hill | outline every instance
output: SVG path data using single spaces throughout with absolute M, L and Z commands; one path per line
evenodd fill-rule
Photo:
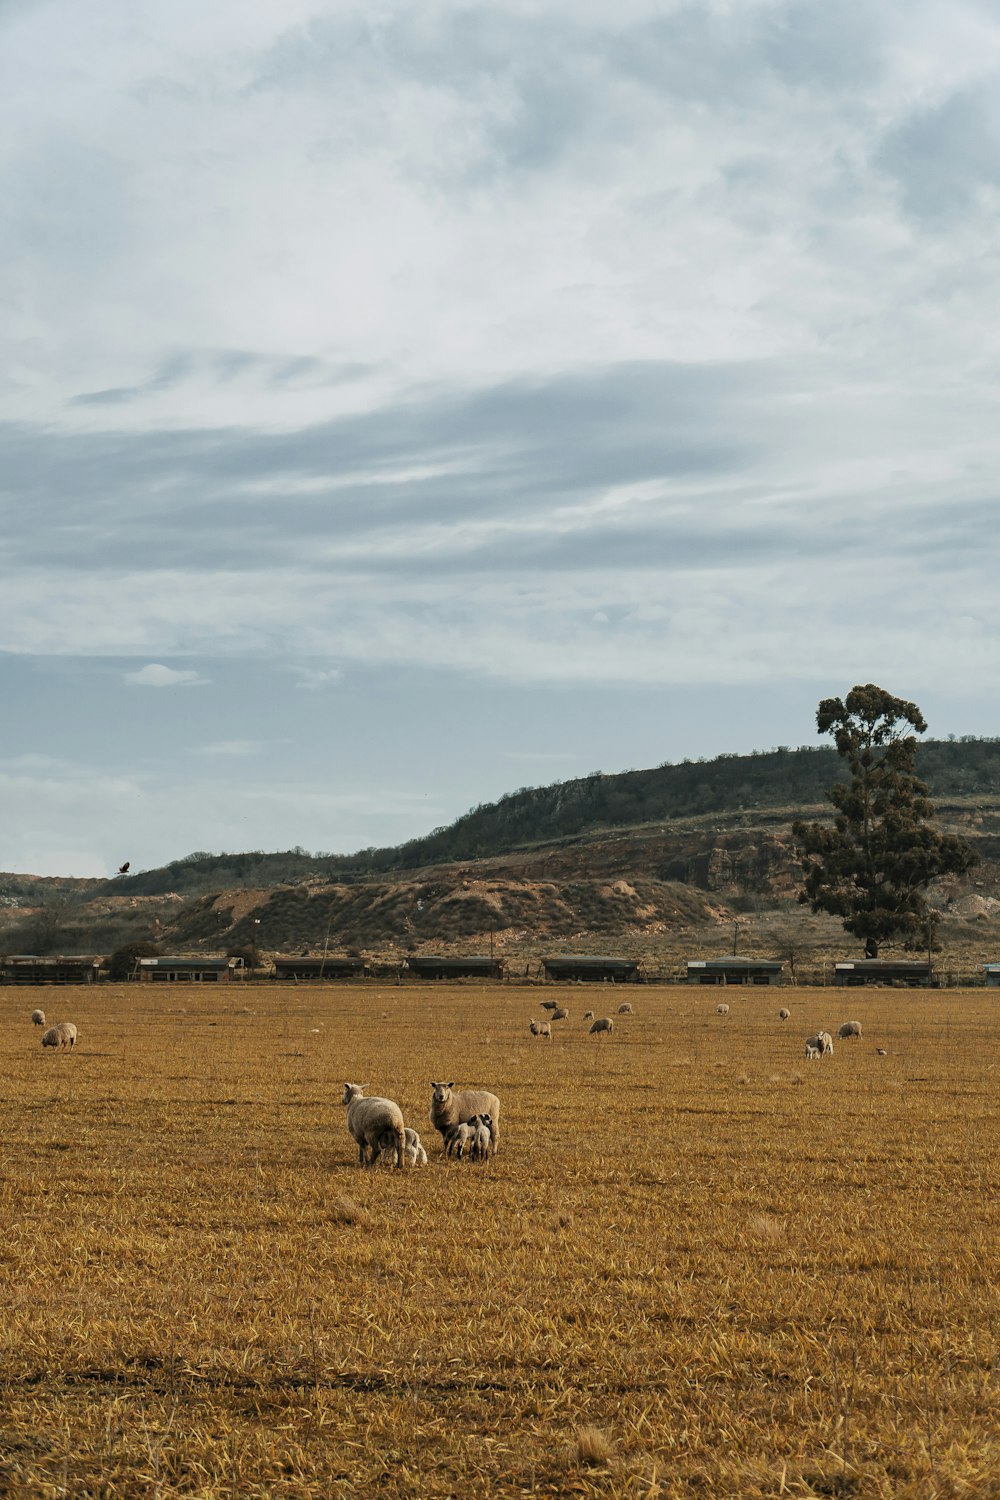
M 356 948 L 391 953 L 414 947 L 480 946 L 489 940 L 517 953 L 554 943 L 582 947 L 652 949 L 718 924 L 750 920 L 808 924 L 834 942 L 838 930 L 794 906 L 801 876 L 789 827 L 796 816 L 823 816 L 826 789 L 842 770 L 836 752 L 825 746 L 733 755 L 518 790 L 398 848 L 312 855 L 299 848 L 279 853 L 193 854 L 162 867 L 111 881 L 48 880 L 0 875 L 0 947 L 5 951 L 108 951 L 126 941 L 150 938 L 172 949 L 215 951 L 233 947 L 285 950 Z M 974 880 L 938 892 L 955 925 L 991 923 L 1000 904 L 1000 740 L 965 740 L 922 744 L 919 764 L 936 804 L 940 823 L 970 838 L 982 858 Z M 980 925 L 961 936 L 987 936 Z

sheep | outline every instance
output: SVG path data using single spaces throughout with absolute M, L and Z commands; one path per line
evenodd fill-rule
M 364 1085 L 345 1083 L 342 1103 L 347 1109 L 347 1123 L 350 1134 L 358 1145 L 358 1165 L 373 1165 L 385 1144 L 384 1137 L 391 1135 L 395 1142 L 396 1168 L 402 1168 L 404 1162 L 405 1142 L 405 1127 L 401 1110 L 395 1102 L 379 1096 L 364 1097 Z
M 569 1018 L 569 1011 L 564 1007 L 559 1006 L 551 1012 L 551 1021 L 565 1020 Z
M 828 1032 L 822 1031 L 811 1037 L 806 1039 L 806 1058 L 819 1057 L 833 1054 L 833 1045 L 832 1038 Z
M 815 1044 L 813 1039 L 807 1039 L 805 1045 L 805 1055 L 807 1059 L 817 1059 L 821 1055 L 819 1047 Z
M 790 1012 L 787 1008 L 783 1007 L 779 1011 L 779 1019 L 782 1021 L 786 1021 L 790 1016 Z
M 64 1049 L 68 1046 L 70 1050 L 74 1049 L 77 1036 L 77 1028 L 74 1023 L 62 1022 L 51 1027 L 44 1032 L 41 1039 L 41 1047 L 50 1047 Z
M 541 1008 L 551 1011 L 555 1011 L 558 1007 L 558 1002 L 551 1000 L 544 1000 L 540 1002 Z
M 728 1004 L 724 1003 L 721 1003 L 716 1006 L 716 1014 L 723 1017 L 729 1015 L 730 1008 Z
M 45 1027 L 46 1018 L 43 1010 L 39 1009 L 34 1009 L 31 1015 L 32 1025 Z
M 609 1017 L 595 1019 L 591 1025 L 588 1034 L 605 1034 L 612 1035 L 615 1022 Z
M 860 1039 L 862 1036 L 862 1023 L 858 1021 L 849 1021 L 842 1024 L 839 1028 L 837 1033 L 838 1039 L 847 1039 L 851 1038 Z
M 473 1133 L 472 1123 L 460 1122 L 449 1128 L 444 1137 L 444 1149 L 447 1156 L 457 1156 L 460 1160 L 470 1147 Z
M 627 1014 L 629 1015 L 633 1014 L 633 1008 L 630 1002 L 623 1002 L 618 1007 L 618 1014 L 623 1015 Z
M 490 1153 L 491 1128 L 492 1122 L 490 1113 L 483 1113 L 471 1122 L 469 1127 L 470 1131 L 469 1156 L 470 1160 L 487 1161 Z
M 585 1021 L 594 1019 L 594 1013 L 592 1010 L 588 1010 L 584 1013 L 583 1018 Z
M 539 1023 L 533 1020 L 529 1024 L 529 1030 L 533 1036 L 545 1038 L 552 1040 L 552 1032 L 551 1025 L 548 1021 Z
M 418 1132 L 410 1127 L 405 1127 L 404 1163 L 408 1168 L 427 1164 L 427 1153 L 421 1142 Z M 381 1163 L 390 1155 L 395 1156 L 396 1146 L 396 1137 L 394 1131 L 390 1129 L 383 1134 L 378 1158 Z
M 451 1128 L 461 1123 L 466 1123 L 485 1112 L 491 1116 L 490 1130 L 491 1154 L 496 1155 L 498 1148 L 499 1132 L 500 1102 L 496 1095 L 486 1090 L 462 1090 L 454 1092 L 454 1082 L 432 1082 L 432 1099 L 429 1117 L 431 1125 L 439 1131 L 444 1141 Z

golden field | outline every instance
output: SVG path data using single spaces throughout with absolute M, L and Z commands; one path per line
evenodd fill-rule
M 1000 1312 L 998 995 L 986 990 L 931 992 L 576 986 L 135 986 L 0 990 L 2 1286 L 0 1494 L 15 1496 L 739 1496 L 1000 1496 Z M 358 1169 L 339 1100 L 346 1079 L 397 1099 L 431 1155 L 424 1170 Z M 487 1165 L 445 1161 L 427 1120 L 431 1078 L 492 1087 L 503 1099 L 500 1155 Z M 43 1054 L 28 1016 L 35 1005 L 80 1027 L 75 1054 Z M 865 1036 L 818 1063 L 804 1060 L 805 1035 L 859 1018 Z M 541 998 L 560 998 L 571 1010 L 551 1044 L 528 1035 Z M 582 1012 L 612 1013 L 624 997 L 636 1007 L 609 1038 L 588 1038 Z

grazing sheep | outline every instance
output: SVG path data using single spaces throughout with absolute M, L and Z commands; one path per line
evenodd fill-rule
M 832 1037 L 826 1032 L 820 1032 L 806 1040 L 806 1058 L 817 1058 L 827 1055 L 832 1055 L 833 1051 Z
M 618 1014 L 622 1015 L 627 1014 L 633 1014 L 633 1008 L 630 1002 L 624 1002 L 618 1006 Z
M 786 1021 L 790 1016 L 790 1012 L 787 1008 L 783 1007 L 779 1011 L 779 1019 L 782 1021 Z
M 445 1141 L 450 1128 L 462 1123 L 467 1123 L 484 1112 L 490 1115 L 491 1154 L 496 1155 L 498 1149 L 500 1102 L 496 1095 L 486 1090 L 462 1090 L 454 1092 L 454 1082 L 432 1082 L 431 1086 L 433 1091 L 429 1120 Z
M 470 1133 L 469 1154 L 470 1160 L 487 1161 L 490 1153 L 491 1129 L 492 1121 L 489 1113 L 484 1113 L 470 1123 Z
M 547 1021 L 543 1022 L 537 1022 L 533 1020 L 529 1023 L 529 1029 L 534 1037 L 548 1038 L 551 1042 L 552 1036 L 551 1024 Z
M 565 1020 L 569 1018 L 569 1010 L 561 1006 L 554 1009 L 551 1013 L 551 1019 L 554 1021 Z
M 558 1001 L 544 1000 L 540 1002 L 540 1007 L 551 1012 L 558 1008 Z
M 427 1165 L 427 1153 L 420 1140 L 418 1132 L 410 1127 L 405 1127 L 404 1164 L 408 1167 Z M 390 1130 L 383 1135 L 378 1158 L 380 1162 L 391 1156 L 395 1157 L 396 1139 L 394 1131 Z
M 609 1017 L 595 1019 L 591 1025 L 588 1034 L 592 1035 L 597 1034 L 605 1034 L 612 1035 L 615 1022 Z
M 588 1010 L 584 1013 L 583 1018 L 585 1021 L 594 1019 L 594 1013 L 592 1010 Z
M 32 1024 L 38 1026 L 45 1026 L 45 1013 L 40 1009 L 34 1009 L 31 1015 Z
M 74 1023 L 62 1022 L 51 1027 L 43 1033 L 41 1040 L 42 1047 L 49 1047 L 73 1050 L 77 1037 L 77 1028 Z
M 730 1008 L 728 1004 L 724 1003 L 721 1003 L 716 1006 L 716 1014 L 720 1016 L 726 1016 L 729 1014 Z
M 842 1024 L 839 1028 L 837 1033 L 838 1039 L 846 1039 L 853 1038 L 860 1039 L 862 1036 L 862 1023 L 858 1021 L 849 1021 Z
M 401 1169 L 404 1163 L 405 1141 L 405 1128 L 401 1110 L 395 1102 L 379 1096 L 364 1097 L 364 1085 L 345 1083 L 342 1103 L 347 1109 L 347 1123 L 350 1134 L 358 1145 L 358 1165 L 373 1165 L 386 1144 L 385 1137 L 391 1134 L 395 1143 L 396 1166 Z

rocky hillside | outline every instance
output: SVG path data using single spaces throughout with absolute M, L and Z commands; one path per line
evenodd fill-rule
M 801 878 L 789 825 L 796 815 L 823 815 L 820 785 L 839 769 L 833 752 L 808 750 L 718 760 L 522 791 L 400 850 L 346 857 L 310 856 L 300 849 L 283 854 L 197 855 L 163 868 L 116 881 L 42 881 L 27 877 L 0 877 L 0 952 L 108 952 L 128 941 L 153 940 L 164 951 L 341 951 L 352 949 L 392 955 L 411 948 L 522 951 L 550 946 L 649 951 L 681 934 L 768 917 L 772 928 L 813 921 L 795 902 Z M 934 893 L 957 934 L 983 937 L 1000 910 L 1000 744 L 977 741 L 925 747 L 924 774 L 935 773 L 940 823 L 970 839 L 982 858 L 972 878 Z M 618 815 L 640 803 L 644 812 L 679 800 L 682 791 L 699 806 L 730 799 L 729 807 L 649 815 L 630 824 L 614 823 Z M 448 847 L 479 852 L 444 857 Z

